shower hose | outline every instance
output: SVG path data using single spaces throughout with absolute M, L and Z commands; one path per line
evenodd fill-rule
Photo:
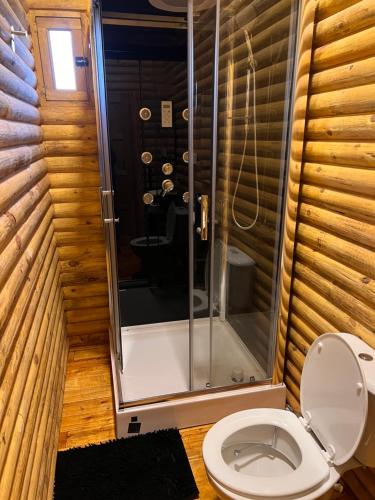
M 245 135 L 239 171 L 232 201 L 231 211 L 233 220 L 237 227 L 243 230 L 249 230 L 255 226 L 259 215 L 259 189 L 258 172 L 257 149 L 257 132 L 256 97 L 255 61 L 254 60 L 251 41 L 247 30 L 244 30 L 245 38 L 248 50 L 248 60 L 249 66 L 247 70 L 246 81 L 246 98 L 245 121 Z M 244 165 L 248 138 L 249 122 L 249 106 L 251 75 L 253 80 L 253 114 L 254 136 L 254 165 L 255 173 L 256 195 L 256 213 L 254 219 L 248 226 L 244 226 L 239 223 L 236 217 L 235 210 L 235 204 L 240 181 Z

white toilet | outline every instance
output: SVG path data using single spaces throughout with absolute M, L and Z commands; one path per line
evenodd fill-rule
M 174 234 L 176 223 L 176 217 L 178 208 L 172 201 L 168 208 L 166 222 L 166 232 L 165 236 L 161 235 L 150 235 L 138 237 L 131 240 L 130 244 L 136 254 L 142 257 L 146 256 L 155 249 L 163 251 L 165 247 L 169 246 L 172 242 Z
M 243 500 L 299 499 L 308 500 L 316 499 L 329 491 L 345 471 L 362 465 L 375 467 L 375 351 L 360 339 L 348 333 L 326 333 L 314 341 L 306 357 L 301 380 L 301 418 L 288 410 L 268 409 L 254 409 L 237 412 L 222 419 L 209 430 L 203 442 L 203 456 L 208 478 L 219 496 L 224 499 Z
M 225 263 L 227 275 L 227 285 L 230 289 L 226 294 L 226 307 L 233 308 L 231 304 L 235 303 L 238 308 L 249 310 L 251 302 L 253 284 L 255 280 L 254 276 L 255 270 L 255 261 L 242 251 L 233 245 L 227 245 L 226 250 L 226 259 Z M 205 285 L 204 289 L 194 289 L 194 313 L 207 312 L 209 305 L 208 294 L 210 269 L 209 268 L 209 259 L 207 258 L 205 264 Z M 220 284 L 223 271 L 223 243 L 221 239 L 217 238 L 214 243 L 214 261 L 213 270 L 214 274 L 213 279 L 215 285 Z M 214 286 L 213 293 L 213 300 L 214 308 L 220 309 L 220 297 L 221 291 L 218 286 Z M 230 298 L 231 303 L 227 303 Z

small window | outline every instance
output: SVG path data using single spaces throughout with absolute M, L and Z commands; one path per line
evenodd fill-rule
M 46 100 L 78 100 L 83 101 L 88 99 L 87 84 L 87 71 L 85 63 L 85 53 L 83 41 L 83 37 L 82 22 L 80 17 L 74 18 L 60 18 L 44 17 L 36 16 L 36 24 L 39 44 L 40 62 L 43 78 Z

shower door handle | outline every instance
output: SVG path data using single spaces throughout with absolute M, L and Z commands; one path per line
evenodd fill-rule
M 208 214 L 209 204 L 208 195 L 201 195 L 198 199 L 199 202 L 201 206 L 201 223 L 200 227 L 197 228 L 197 232 L 200 234 L 201 240 L 207 241 L 208 237 Z
M 119 218 L 114 217 L 113 213 L 113 190 L 103 190 L 100 186 L 99 191 L 100 201 L 101 217 L 104 223 L 106 224 L 119 223 Z
M 119 223 L 119 218 L 105 218 L 103 219 L 104 223 L 108 224 L 115 223 Z

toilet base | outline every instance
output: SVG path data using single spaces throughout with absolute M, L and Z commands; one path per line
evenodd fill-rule
M 207 470 L 206 471 L 208 481 L 214 490 L 217 495 L 221 500 L 272 500 L 258 497 L 246 497 L 238 495 L 235 496 L 224 489 L 211 477 Z M 333 500 L 337 498 L 337 494 L 334 490 L 332 485 L 326 493 L 319 494 L 319 490 L 316 492 L 305 495 L 301 497 L 295 496 L 290 498 L 294 500 Z M 283 500 L 290 500 L 289 498 L 287 499 L 283 496 Z M 271 499 L 273 500 L 278 500 L 276 499 Z M 316 496 L 317 493 L 319 496 Z
M 315 491 L 302 496 L 284 497 L 275 497 L 271 499 L 263 497 L 256 497 L 236 495 L 226 490 L 213 479 L 207 470 L 206 471 L 207 477 L 210 484 L 219 498 L 222 500 L 330 500 L 334 498 L 335 492 L 333 488 L 334 484 L 339 480 L 340 476 L 334 468 L 331 468 L 331 476 L 325 485 L 322 486 Z M 328 492 L 323 490 L 328 487 Z

